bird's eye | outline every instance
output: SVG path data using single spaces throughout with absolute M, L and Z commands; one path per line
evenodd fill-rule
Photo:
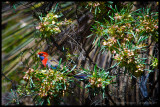
M 41 56 L 44 54 L 42 53 L 38 54 Z

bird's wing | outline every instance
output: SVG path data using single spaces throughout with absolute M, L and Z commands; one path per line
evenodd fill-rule
M 48 57 L 49 59 L 47 62 L 49 67 L 54 69 L 56 69 L 57 66 L 58 68 L 59 62 L 59 61 L 52 57 Z M 63 68 L 61 64 L 60 66 L 62 68 Z M 52 66 L 53 67 L 51 67 L 51 66 Z
M 53 66 L 58 66 L 59 62 L 58 64 L 55 60 L 48 60 L 48 64 L 49 63 Z

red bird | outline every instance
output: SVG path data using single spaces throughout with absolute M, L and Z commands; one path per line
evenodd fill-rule
M 41 59 L 42 63 L 45 67 L 48 66 L 48 68 L 53 69 L 57 69 L 59 63 L 56 59 L 49 57 L 48 53 L 44 52 L 39 52 L 38 55 L 39 58 Z
M 56 59 L 49 57 L 48 53 L 44 52 L 39 52 L 38 55 L 39 58 L 41 59 L 42 63 L 45 67 L 48 66 L 48 68 L 53 69 L 57 69 L 58 65 L 59 65 L 59 63 Z M 80 79 L 84 79 L 88 77 L 86 74 L 77 74 L 79 75 L 74 75 L 75 78 Z M 62 68 L 63 68 L 61 65 L 59 66 Z

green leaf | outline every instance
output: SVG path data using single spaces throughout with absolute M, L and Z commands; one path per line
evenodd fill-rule
M 55 12 L 57 8 L 59 3 L 57 3 L 53 12 L 55 13 Z
M 147 59 L 149 58 L 147 58 L 138 58 L 140 59 L 144 59 L 142 60 Z
M 108 17 L 111 18 L 113 20 L 115 19 L 111 16 Z
M 92 7 L 91 5 L 90 12 L 92 11 Z
M 155 72 L 153 70 L 145 69 L 143 69 L 150 72 L 148 73 L 153 72 Z
M 117 63 L 110 67 L 111 68 L 113 68 L 121 63 L 120 61 L 119 63 Z
M 90 87 L 90 83 L 89 83 L 84 87 L 86 88 Z
M 136 36 L 133 32 L 131 33 L 134 37 L 135 40 Z
M 97 10 L 97 6 L 95 9 L 95 15 L 96 17 Z
M 117 38 L 117 42 L 119 46 L 120 48 L 121 46 L 118 39 Z
M 41 99 L 40 102 L 42 106 L 44 102 L 44 99 Z
M 92 43 L 93 44 L 94 44 L 97 38 L 98 37 L 95 37 Z M 97 36 L 97 35 L 96 34 L 96 36 Z
M 103 30 L 104 33 L 107 34 L 108 31 L 108 29 Z M 109 35 L 107 35 L 107 36 L 108 36 Z
M 101 43 L 100 39 L 101 38 L 99 38 L 97 43 L 99 47 L 101 46 L 100 41 Z
M 117 6 L 115 4 L 115 8 L 118 13 L 118 11 Z
M 90 34 L 90 35 L 85 38 L 88 38 L 90 37 L 94 34 Z
M 113 2 L 111 1 L 106 1 L 110 4 L 113 4 Z
M 95 64 L 94 69 L 95 75 L 97 75 L 97 64 Z
M 147 36 L 140 36 L 139 40 L 138 40 L 137 44 L 139 44 L 143 41 L 149 37 Z
M 104 100 L 105 96 L 105 92 L 103 92 L 103 95 L 102 97 Z
M 42 18 L 43 17 L 39 16 L 40 21 L 42 22 Z
M 13 90 L 11 88 L 11 92 L 14 97 L 15 97 Z
M 50 106 L 50 101 L 48 97 L 47 100 L 47 101 Z
M 147 14 L 149 14 L 150 8 L 147 8 Z
M 112 8 L 112 5 L 109 5 L 110 8 L 115 12 L 116 12 L 115 9 Z
M 84 7 L 87 8 L 88 8 L 88 4 Z
M 99 9 L 98 13 L 102 12 L 101 11 L 99 7 L 98 6 L 98 11 Z
M 108 16 L 111 11 L 110 9 L 107 14 L 108 14 Z
M 143 8 L 140 8 L 132 12 L 133 13 L 137 12 L 136 13 L 138 12 L 136 11 L 141 12 L 140 10 Z
M 112 76 L 112 77 L 109 81 L 113 80 L 116 76 Z
M 78 65 L 73 65 L 75 66 L 70 70 L 73 71 L 76 67 Z
M 17 6 L 13 5 L 13 8 L 16 9 L 16 7 Z
M 31 87 L 34 86 L 36 85 L 34 84 L 32 78 L 30 78 L 30 85 Z
M 58 67 L 59 69 L 62 61 L 62 58 L 60 58 Z

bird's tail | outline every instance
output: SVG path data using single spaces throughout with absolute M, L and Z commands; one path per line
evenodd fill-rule
M 81 73 L 83 74 L 74 75 L 73 77 L 77 79 L 87 79 L 88 75 L 86 74 L 85 74 Z

